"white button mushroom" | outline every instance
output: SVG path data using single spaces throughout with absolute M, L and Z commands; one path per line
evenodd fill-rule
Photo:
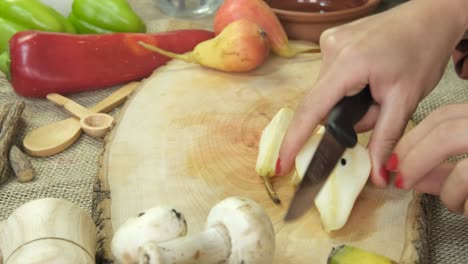
M 261 206 L 249 199 L 237 197 L 231 197 L 222 201 L 213 207 L 208 216 L 205 230 L 200 233 L 190 236 L 182 237 L 161 243 L 149 242 L 142 247 L 140 253 L 140 263 L 148 264 L 187 263 L 201 263 L 206 264 L 217 263 L 238 264 L 242 263 L 249 264 L 272 264 L 275 248 L 275 236 L 271 221 Z
M 111 244 L 111 249 L 117 263 L 122 263 L 127 264 L 134 263 L 138 263 L 138 248 L 149 241 L 154 241 L 161 242 L 176 238 L 185 235 L 187 231 L 187 224 L 184 216 L 171 207 L 163 206 L 157 206 L 141 213 L 137 216 L 129 219 L 115 232 Z

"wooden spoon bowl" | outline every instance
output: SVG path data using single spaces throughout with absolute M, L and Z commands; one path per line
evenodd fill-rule
M 46 95 L 47 99 L 62 107 L 69 112 L 80 119 L 80 123 L 81 127 L 86 134 L 92 137 L 104 137 L 105 135 L 110 129 L 114 121 L 113 117 L 107 114 L 103 113 L 95 113 L 84 107 L 80 105 L 72 100 L 59 94 L 53 93 Z
M 28 155 L 36 157 L 42 157 L 54 155 L 66 149 L 74 143 L 81 134 L 82 130 L 81 125 L 78 118 L 71 117 L 66 119 L 39 127 L 29 132 L 23 140 L 23 147 Z M 108 112 L 124 103 L 129 95 L 139 86 L 139 82 L 132 82 L 125 85 L 89 109 L 91 112 Z
M 109 131 L 112 126 L 114 119 L 113 117 L 107 114 L 103 113 L 95 113 L 81 119 L 80 122 L 82 128 L 85 133 L 93 137 L 102 137 Z

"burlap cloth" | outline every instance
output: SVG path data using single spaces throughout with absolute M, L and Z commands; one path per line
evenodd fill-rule
M 98 170 L 98 160 L 103 147 L 103 141 L 83 135 L 69 148 L 63 152 L 52 157 L 40 158 L 31 158 L 32 164 L 36 171 L 37 175 L 35 180 L 26 184 L 22 184 L 15 180 L 12 174 L 9 181 L 0 186 L 0 220 L 6 219 L 12 211 L 24 203 L 38 198 L 51 197 L 61 198 L 71 201 L 90 214 L 94 215 L 97 222 L 95 201 L 98 195 L 103 195 L 94 187 Z M 425 234 L 425 245 L 422 263 L 468 263 L 468 220 L 448 212 L 437 197 L 426 195 L 422 201 L 424 212 Z M 21 147 L 21 141 L 27 132 L 33 129 L 69 117 L 66 113 L 49 102 L 43 99 L 30 99 L 17 96 L 3 76 L 0 76 L 0 105 L 13 100 L 25 100 L 27 106 L 23 114 L 24 124 L 18 136 L 17 144 Z M 455 74 L 452 61 L 450 62 L 441 81 L 437 87 L 419 106 L 413 117 L 414 122 L 418 123 L 437 107 L 453 103 L 468 102 L 468 81 L 463 81 Z M 129 0 L 134 8 L 150 26 L 148 31 L 157 31 L 161 25 L 162 17 L 151 0 Z M 85 106 L 90 106 L 96 103 L 118 88 L 115 87 L 98 91 L 71 95 L 72 99 Z M 387 8 L 399 1 L 384 1 L 383 7 Z M 191 23 L 206 25 L 206 20 L 199 20 Z M 170 24 L 166 21 L 162 27 L 166 27 Z M 116 109 L 110 114 L 115 114 L 120 110 Z

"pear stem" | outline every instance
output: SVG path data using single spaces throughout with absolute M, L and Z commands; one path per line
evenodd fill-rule
M 191 56 L 191 53 L 179 54 L 164 50 L 156 46 L 146 43 L 142 41 L 139 41 L 138 44 L 149 50 L 160 54 L 174 59 L 178 59 L 192 64 L 193 60 Z
M 282 57 L 289 58 L 295 57 L 297 55 L 303 53 L 320 53 L 321 51 L 320 47 L 318 45 L 312 44 L 297 43 L 289 41 L 286 45 L 281 48 L 274 50 L 276 54 Z
M 270 177 L 268 176 L 263 176 L 265 187 L 268 194 L 271 200 L 276 204 L 281 204 L 281 201 L 274 190 L 270 180 Z

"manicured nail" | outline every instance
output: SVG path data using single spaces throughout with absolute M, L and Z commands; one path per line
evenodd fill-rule
M 387 169 L 383 166 L 382 166 L 380 170 L 380 175 L 384 180 L 387 185 L 389 182 L 389 173 Z
M 279 175 L 279 174 L 281 171 L 281 163 L 280 158 L 278 158 L 276 163 L 275 170 L 275 175 Z
M 396 153 L 392 153 L 390 157 L 387 161 L 385 167 L 388 171 L 396 171 L 398 168 L 398 155 L 397 157 Z
M 394 184 L 396 188 L 401 189 L 403 189 L 403 180 L 401 172 L 398 172 L 396 176 Z

